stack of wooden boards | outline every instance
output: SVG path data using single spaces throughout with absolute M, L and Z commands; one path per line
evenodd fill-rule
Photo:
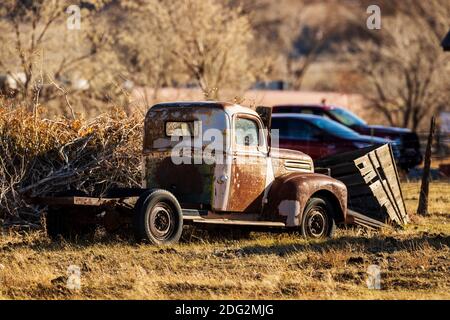
M 398 173 L 390 144 L 379 147 L 371 147 L 362 149 L 352 152 L 345 153 L 322 159 L 315 162 L 316 168 L 328 168 L 331 176 L 341 181 L 347 186 L 348 192 L 348 203 L 349 213 L 353 218 L 355 223 L 374 228 L 381 227 L 385 224 L 391 224 L 404 225 L 408 222 L 408 218 L 402 194 Z

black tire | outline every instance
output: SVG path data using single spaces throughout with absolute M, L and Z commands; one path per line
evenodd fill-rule
M 142 195 L 138 200 L 135 206 L 134 223 L 134 229 L 135 237 L 138 242 L 145 242 L 157 245 L 168 245 L 178 243 L 182 233 L 183 227 L 183 219 L 181 207 L 173 194 L 165 190 L 155 189 Z
M 303 213 L 301 227 L 301 234 L 305 237 L 309 239 L 316 239 L 331 238 L 336 230 L 336 225 L 334 217 L 334 210 L 331 204 L 325 199 L 316 197 L 309 199 Z

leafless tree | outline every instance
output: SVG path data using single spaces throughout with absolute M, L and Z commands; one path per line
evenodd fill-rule
M 364 41 L 358 45 L 359 54 L 352 57 L 357 71 L 361 73 L 367 81 L 363 87 L 363 92 L 370 101 L 374 110 L 382 114 L 391 125 L 397 125 L 410 128 L 417 131 L 425 118 L 448 103 L 450 96 L 450 80 L 447 75 L 450 67 L 450 58 L 441 51 L 440 43 L 445 27 L 445 17 L 450 11 L 450 6 L 438 1 L 431 0 L 426 2 L 409 1 L 401 6 L 394 16 L 383 18 L 383 24 L 377 41 Z M 413 6 L 413 2 L 418 6 Z
M 65 11 L 73 2 L 62 0 L 47 1 L 41 0 L 32 1 L 16 0 L 5 0 L 0 3 L 0 39 L 3 43 L 5 48 L 0 55 L 0 70 L 16 80 L 20 102 L 30 107 L 44 102 L 63 97 L 80 90 L 77 86 L 72 86 L 63 90 L 59 90 L 66 85 L 72 75 L 77 75 L 82 78 L 88 83 L 101 74 L 102 66 L 96 58 L 109 42 L 104 32 L 105 28 L 99 23 L 99 19 L 95 16 L 98 9 L 104 6 L 107 1 L 84 1 L 85 8 L 79 3 L 82 24 L 80 30 L 68 30 L 67 21 L 69 14 Z M 53 87 L 54 82 L 59 84 Z
M 278 1 L 264 0 L 232 0 L 230 5 L 242 7 L 243 11 L 249 14 L 254 32 L 259 36 L 254 40 L 253 49 L 253 55 L 268 58 L 271 78 L 285 79 L 293 89 L 298 90 L 302 89 L 303 81 L 309 69 L 320 57 L 334 36 L 342 32 L 349 25 L 349 21 L 347 4 L 330 0 L 320 2 L 308 0 L 282 0 Z
M 139 48 L 140 44 L 131 40 L 125 41 L 129 51 L 134 48 L 136 59 L 147 65 L 151 63 L 156 64 L 149 70 L 154 70 L 158 73 L 171 73 L 176 76 L 159 76 L 154 80 L 158 81 L 162 79 L 187 84 L 191 79 L 212 99 L 217 98 L 219 89 L 226 89 L 245 88 L 254 81 L 257 74 L 257 60 L 252 58 L 249 51 L 253 38 L 252 30 L 247 16 L 238 8 L 230 8 L 223 5 L 219 0 L 190 0 L 181 2 L 173 0 L 156 1 L 152 0 L 141 0 L 136 2 L 123 1 L 122 4 L 129 9 L 134 22 L 140 32 L 141 37 L 151 41 L 144 44 L 148 46 L 148 51 Z

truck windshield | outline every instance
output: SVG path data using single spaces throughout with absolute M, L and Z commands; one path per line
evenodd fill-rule
M 342 138 L 345 138 L 356 139 L 360 137 L 360 134 L 356 132 L 351 129 L 344 126 L 334 121 L 324 118 L 319 118 L 313 117 L 315 118 L 310 118 L 309 121 L 316 126 L 332 135 Z
M 360 138 L 359 134 L 351 129 L 332 120 L 315 116 L 305 116 L 305 118 L 275 117 L 272 120 L 272 129 L 279 129 L 279 137 L 285 139 L 295 139 L 313 141 L 319 136 L 325 132 L 333 136 L 348 139 L 355 139 Z
M 344 109 L 340 108 L 335 108 L 330 110 L 330 113 L 334 116 L 343 124 L 347 126 L 365 126 L 366 122 L 361 119 L 354 114 Z

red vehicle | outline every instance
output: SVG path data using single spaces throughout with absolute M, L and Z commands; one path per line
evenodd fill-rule
M 273 107 L 272 112 L 275 113 L 305 114 L 314 115 L 330 119 L 339 123 L 363 135 L 378 137 L 391 140 L 393 145 L 398 151 L 396 158 L 396 162 L 402 169 L 407 170 L 420 164 L 423 158 L 420 149 L 420 143 L 417 134 L 408 129 L 402 128 L 374 125 L 369 125 L 363 120 L 346 109 L 340 107 L 325 105 L 280 105 Z
M 379 146 L 391 143 L 391 141 L 386 139 L 361 135 L 354 131 L 334 121 L 319 116 L 298 114 L 273 114 L 271 124 L 272 130 L 279 130 L 279 148 L 296 150 L 304 152 L 311 156 L 315 160 L 330 156 L 336 154 L 368 147 L 371 146 Z M 394 156 L 399 155 L 394 145 Z

